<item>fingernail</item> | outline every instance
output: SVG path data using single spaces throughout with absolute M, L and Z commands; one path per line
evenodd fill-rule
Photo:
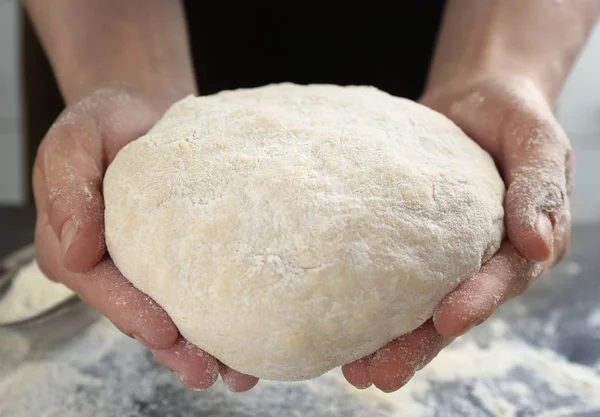
M 76 224 L 73 219 L 70 219 L 65 222 L 61 231 L 61 249 L 63 262 L 66 255 L 68 251 L 74 242 L 76 237 L 77 231 L 78 229 Z
M 540 213 L 537 217 L 535 225 L 536 230 L 539 236 L 543 241 L 546 246 L 546 248 L 548 255 L 546 258 L 547 259 L 551 257 L 553 250 L 553 236 L 552 225 L 550 219 L 544 214 Z

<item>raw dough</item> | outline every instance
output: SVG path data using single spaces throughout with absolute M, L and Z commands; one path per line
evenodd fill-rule
M 282 380 L 311 379 L 337 366 L 359 359 L 424 323 L 442 298 L 473 273 L 498 249 L 503 233 L 503 183 L 490 156 L 444 116 L 411 101 L 391 96 L 373 87 L 321 85 L 302 86 L 288 83 L 218 93 L 212 96 L 186 98 L 173 105 L 149 133 L 123 148 L 109 168 L 104 181 L 106 212 L 106 240 L 112 258 L 125 277 L 164 308 L 187 339 L 236 370 L 265 379 Z

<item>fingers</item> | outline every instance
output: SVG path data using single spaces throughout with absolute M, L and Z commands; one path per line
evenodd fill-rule
M 177 340 L 174 345 L 166 349 L 154 349 L 153 353 L 158 362 L 162 365 L 176 373 L 181 382 L 191 389 L 199 390 L 208 388 L 214 384 L 218 378 L 219 374 L 219 366 L 216 360 L 210 355 L 204 352 L 193 345 L 180 336 Z
M 92 118 L 80 117 L 76 121 L 66 122 L 64 118 L 76 116 L 63 116 L 54 124 L 38 151 L 34 175 L 36 202 L 39 211 L 43 206 L 48 215 L 48 220 L 55 235 L 59 238 L 61 246 L 59 256 L 65 269 L 72 272 L 85 272 L 101 260 L 106 250 L 104 241 L 103 218 L 104 208 L 101 188 L 104 165 L 100 137 L 95 123 Z
M 504 302 L 520 294 L 551 265 L 552 261 L 537 263 L 524 259 L 509 241 L 505 240 L 500 249 L 482 268 L 478 274 L 465 281 L 442 301 L 433 318 L 415 331 L 392 342 L 371 356 L 344 366 L 342 370 L 348 382 L 361 390 L 373 384 L 383 392 L 392 392 L 406 384 L 415 373 L 428 363 L 454 338 L 465 333 L 473 327 L 483 322 Z M 568 228 L 563 228 L 564 234 L 559 238 L 560 248 L 565 247 L 564 241 Z
M 153 354 L 160 364 L 176 373 L 181 382 L 188 387 L 195 390 L 200 390 L 210 388 L 217 380 L 220 373 L 224 383 L 232 392 L 244 392 L 249 390 L 255 386 L 258 382 L 258 378 L 243 374 L 236 371 L 223 364 L 210 355 L 190 343 L 180 336 L 176 343 L 171 347 L 167 349 L 157 350 L 153 350 Z
M 254 387 L 258 383 L 259 379 L 255 377 L 238 372 L 219 362 L 219 368 L 222 379 L 228 389 L 234 392 L 244 392 L 249 390 Z
M 509 241 L 505 239 L 500 249 L 482 268 L 480 272 L 464 282 L 441 302 L 432 320 L 413 332 L 392 342 L 373 355 L 344 366 L 342 370 L 349 383 L 360 389 L 367 388 L 373 384 L 384 392 L 391 392 L 401 387 L 409 381 L 413 374 L 429 362 L 452 340 L 489 318 L 500 305 L 525 291 L 533 281 L 545 272 L 557 259 L 552 259 L 542 263 L 533 262 L 524 258 Z M 556 227 L 556 246 L 559 252 L 556 256 L 562 256 L 567 249 L 570 233 L 570 217 L 567 213 Z
M 110 320 L 124 333 L 138 339 L 150 348 L 160 349 L 171 347 L 178 337 L 178 330 L 165 311 L 147 296 L 139 291 L 121 275 L 109 258 L 105 258 L 90 270 L 84 273 L 73 273 L 65 270 L 62 265 L 60 256 L 61 250 L 60 243 L 48 221 L 47 216 L 43 214 L 38 217 L 35 236 L 37 257 L 41 269 L 51 277 L 60 277 L 60 281 L 78 294 L 83 300 L 97 309 Z
M 506 239 L 500 249 L 482 268 L 479 273 L 465 281 L 442 301 L 434 315 L 433 322 L 438 333 L 447 338 L 459 336 L 486 320 L 501 304 L 523 292 L 535 278 L 539 277 L 550 265 L 537 263 L 524 259 L 518 252 Z
M 358 389 L 364 389 L 369 388 L 372 384 L 372 380 L 369 366 L 372 356 L 372 355 L 346 365 L 342 366 L 342 372 L 347 381 L 351 384 Z
M 555 250 L 555 228 L 565 213 L 566 198 L 570 187 L 570 149 L 568 140 L 565 134 L 552 117 L 543 114 L 537 109 L 524 108 L 514 112 L 505 125 L 503 133 L 503 167 L 505 180 L 508 188 L 505 201 L 507 234 L 510 240 L 524 257 L 533 261 L 542 262 L 551 259 Z
M 430 319 L 429 321 L 411 333 L 401 337 L 388 344 L 373 355 L 369 362 L 369 371 L 372 382 L 377 388 L 384 392 L 392 392 L 400 388 L 408 382 L 417 371 L 421 369 L 435 357 L 449 342 L 437 333 Z

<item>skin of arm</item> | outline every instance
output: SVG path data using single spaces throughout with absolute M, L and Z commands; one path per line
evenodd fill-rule
M 556 98 L 580 51 L 587 40 L 600 14 L 600 0 L 448 0 L 436 52 L 431 67 L 427 90 L 451 81 L 468 80 L 483 74 L 511 74 L 526 77 L 532 80 L 550 102 Z
M 159 92 L 168 99 L 195 93 L 196 89 L 188 42 L 183 10 L 180 1 L 150 0 L 54 0 L 50 2 L 43 0 L 22 0 L 49 57 L 62 94 L 69 106 L 102 86 L 123 85 L 133 89 Z

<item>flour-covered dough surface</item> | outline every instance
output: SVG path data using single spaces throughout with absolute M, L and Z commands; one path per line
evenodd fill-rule
M 236 370 L 262 378 L 278 380 L 308 379 L 368 354 L 424 323 L 444 296 L 473 273 L 498 249 L 503 233 L 503 183 L 490 157 L 447 118 L 414 102 L 391 96 L 372 87 L 302 86 L 286 83 L 258 88 L 227 91 L 211 96 L 189 97 L 175 104 L 149 133 L 125 147 L 110 166 L 104 179 L 106 238 L 111 257 L 127 279 L 165 308 L 186 338 Z

